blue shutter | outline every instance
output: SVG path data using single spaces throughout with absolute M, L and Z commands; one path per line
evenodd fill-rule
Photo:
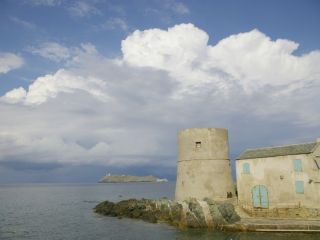
M 254 207 L 261 207 L 260 197 L 259 186 L 256 186 L 252 188 L 252 192 L 253 204 Z
M 252 197 L 253 207 L 258 208 L 267 208 L 269 207 L 268 192 L 267 187 L 266 187 L 262 185 L 257 185 L 252 188 Z
M 250 172 L 250 167 L 249 163 L 244 163 L 243 166 L 243 173 L 245 174 L 249 174 Z
M 268 191 L 266 187 L 262 185 L 261 184 L 259 191 L 260 189 L 261 203 L 261 207 L 264 208 L 268 208 Z
M 304 182 L 302 181 L 296 181 L 295 184 L 296 193 L 303 194 L 304 192 Z
M 294 171 L 298 172 L 302 172 L 302 163 L 300 159 L 295 159 L 294 161 L 293 159 Z

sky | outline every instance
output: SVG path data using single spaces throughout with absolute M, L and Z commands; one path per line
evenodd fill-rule
M 285 0 L 281 1 L 239 0 L 185 0 L 119 0 L 0 0 L 0 183 L 61 182 L 96 182 L 104 173 L 145 175 L 149 174 L 174 180 L 176 173 L 177 145 L 177 133 L 180 129 L 196 127 L 220 127 L 229 129 L 230 155 L 233 164 L 236 157 L 247 148 L 263 147 L 314 141 L 320 137 L 320 13 L 320 2 L 315 0 Z

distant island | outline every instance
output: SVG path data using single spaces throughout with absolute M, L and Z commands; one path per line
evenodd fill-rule
M 124 175 L 112 175 L 109 173 L 101 179 L 100 179 L 99 183 L 116 183 L 135 182 L 168 182 L 168 180 L 164 178 L 165 179 L 158 178 L 151 175 L 147 176 L 142 176 Z

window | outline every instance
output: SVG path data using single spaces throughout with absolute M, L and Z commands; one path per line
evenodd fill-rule
M 302 163 L 300 159 L 295 159 L 294 161 L 293 159 L 294 171 L 297 172 L 302 172 Z
M 302 181 L 296 181 L 295 183 L 295 187 L 296 193 L 300 194 L 304 194 L 304 182 Z
M 201 148 L 201 142 L 199 141 L 197 142 L 195 142 L 195 147 L 197 148 Z
M 243 173 L 245 174 L 249 174 L 250 172 L 250 167 L 249 163 L 244 163 L 243 166 Z

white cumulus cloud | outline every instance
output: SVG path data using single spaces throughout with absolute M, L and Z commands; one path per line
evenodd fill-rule
M 214 46 L 208 45 L 208 35 L 202 30 L 190 24 L 181 24 L 168 29 L 169 30 L 151 29 L 142 31 L 137 30 L 130 36 L 122 41 L 123 60 L 132 65 L 142 67 L 152 67 L 168 71 L 174 78 L 191 88 L 210 82 L 214 84 L 218 87 L 225 90 L 237 84 L 241 86 L 246 93 L 250 93 L 258 89 L 266 86 L 281 87 L 285 90 L 294 90 L 309 82 L 319 79 L 320 73 L 319 62 L 320 64 L 320 51 L 314 51 L 308 54 L 301 56 L 296 56 L 292 53 L 298 48 L 298 44 L 289 40 L 283 39 L 278 39 L 274 41 L 264 34 L 257 30 L 253 30 L 249 32 L 236 34 L 223 39 Z
M 24 88 L 20 87 L 18 88 L 16 88 L 6 93 L 2 98 L 4 100 L 8 102 L 9 103 L 15 103 L 22 102 L 25 98 L 27 94 Z
M 8 53 L 0 52 L 0 74 L 4 74 L 14 69 L 20 68 L 24 63 L 24 62 L 23 58 L 17 55 L 12 53 Z
M 134 33 L 122 41 L 123 60 L 131 65 L 141 67 L 152 67 L 154 68 L 168 71 L 170 75 L 182 84 L 188 86 L 197 86 L 202 83 L 214 78 L 213 74 L 207 74 L 206 71 L 201 70 L 202 65 L 206 59 L 208 48 L 207 44 L 209 37 L 204 31 L 195 27 L 191 24 L 180 24 L 167 30 L 155 29 L 151 29 L 143 31 L 136 30 Z M 191 38 L 186 36 L 193 36 Z
M 104 82 L 98 79 L 92 77 L 88 77 L 78 76 L 69 71 L 64 69 L 60 69 L 54 74 L 50 74 L 37 78 L 29 87 L 27 92 L 21 87 L 8 92 L 4 95 L 3 100 L 9 102 L 22 102 L 28 105 L 36 105 L 41 104 L 45 102 L 50 98 L 54 98 L 60 93 L 72 93 L 76 90 L 81 90 L 88 93 L 97 98 L 103 101 L 107 101 L 108 97 L 103 91 L 105 84 Z

